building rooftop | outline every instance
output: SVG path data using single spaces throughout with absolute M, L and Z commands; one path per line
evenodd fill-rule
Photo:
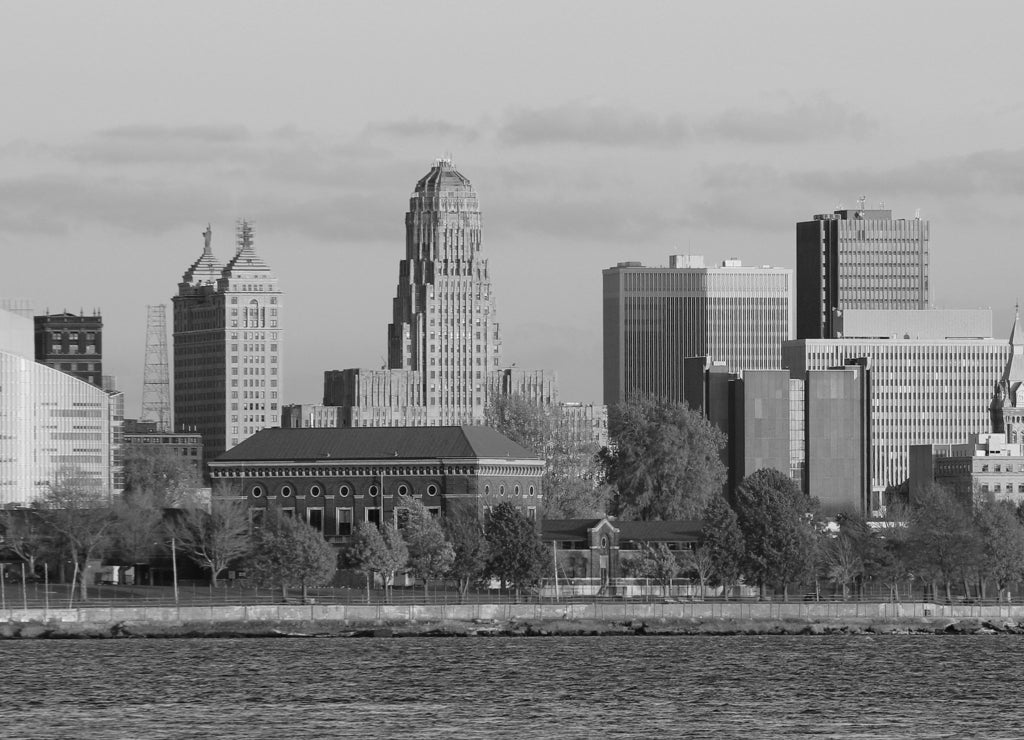
M 451 458 L 456 459 L 486 458 L 490 459 L 541 460 L 538 456 L 528 451 L 495 430 L 485 426 L 454 426 L 442 427 L 265 428 L 217 458 L 216 462 L 266 461 L 425 459 Z

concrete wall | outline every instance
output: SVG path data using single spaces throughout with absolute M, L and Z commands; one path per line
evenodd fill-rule
M 358 624 L 385 622 L 493 621 L 559 619 L 630 620 L 635 619 L 845 619 L 849 618 L 894 619 L 925 617 L 961 619 L 967 618 L 1024 620 L 1024 605 L 940 605 L 918 602 L 896 603 L 825 602 L 659 603 L 609 603 L 479 604 L 449 605 L 273 605 L 182 607 L 167 606 L 139 607 L 107 607 L 60 609 L 7 609 L 0 612 L 0 622 L 53 622 L 83 624 L 134 623 L 177 624 L 189 622 L 278 622 L 329 621 Z

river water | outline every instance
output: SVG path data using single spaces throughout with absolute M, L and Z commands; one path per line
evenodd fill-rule
M 865 636 L 448 638 L 164 639 L 0 642 L 0 737 L 5 738 L 583 738 L 908 738 L 1024 738 L 1024 703 L 1017 694 L 1024 678 L 1024 639 L 1011 636 Z

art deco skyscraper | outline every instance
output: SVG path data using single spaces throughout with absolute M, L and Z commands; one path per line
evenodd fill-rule
M 458 171 L 449 159 L 439 159 L 415 186 L 406 215 L 406 253 L 399 265 L 399 278 L 388 335 L 388 368 L 377 370 L 361 368 L 325 372 L 324 406 L 337 407 L 337 426 L 438 426 L 483 424 L 487 397 L 490 392 L 521 394 L 539 403 L 553 403 L 558 399 L 553 373 L 542 370 L 531 371 L 501 368 L 501 339 L 487 259 L 482 250 L 481 212 L 478 197 L 468 179 Z
M 282 367 L 283 325 L 281 321 L 282 295 L 275 275 L 253 249 L 253 225 L 242 220 L 237 226 L 237 253 L 223 266 L 211 252 L 212 231 L 207 228 L 203 253 L 184 274 L 177 295 L 173 297 L 174 417 L 178 431 L 197 431 L 203 435 L 205 458 L 212 459 L 260 429 L 279 426 Z
M 837 338 L 837 312 L 849 309 L 883 310 L 904 309 L 927 309 L 929 304 L 929 223 L 918 218 L 893 220 L 891 210 L 866 210 L 861 199 L 860 207 L 816 215 L 813 220 L 796 224 L 796 273 L 797 339 Z

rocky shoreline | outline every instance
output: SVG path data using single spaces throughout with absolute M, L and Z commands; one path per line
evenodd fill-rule
M 528 619 L 455 621 L 376 621 L 372 622 L 255 620 L 233 622 L 215 621 L 152 622 L 128 621 L 79 623 L 54 621 L 0 622 L 0 639 L 237 638 L 241 637 L 282 638 L 369 637 L 403 638 L 412 637 L 497 637 L 652 635 L 670 636 L 797 635 L 925 635 L 947 634 L 968 635 L 1024 634 L 1024 623 L 1011 620 L 932 618 L 909 618 L 890 620 L 863 618 L 807 619 L 656 618 L 621 621 L 578 619 Z

